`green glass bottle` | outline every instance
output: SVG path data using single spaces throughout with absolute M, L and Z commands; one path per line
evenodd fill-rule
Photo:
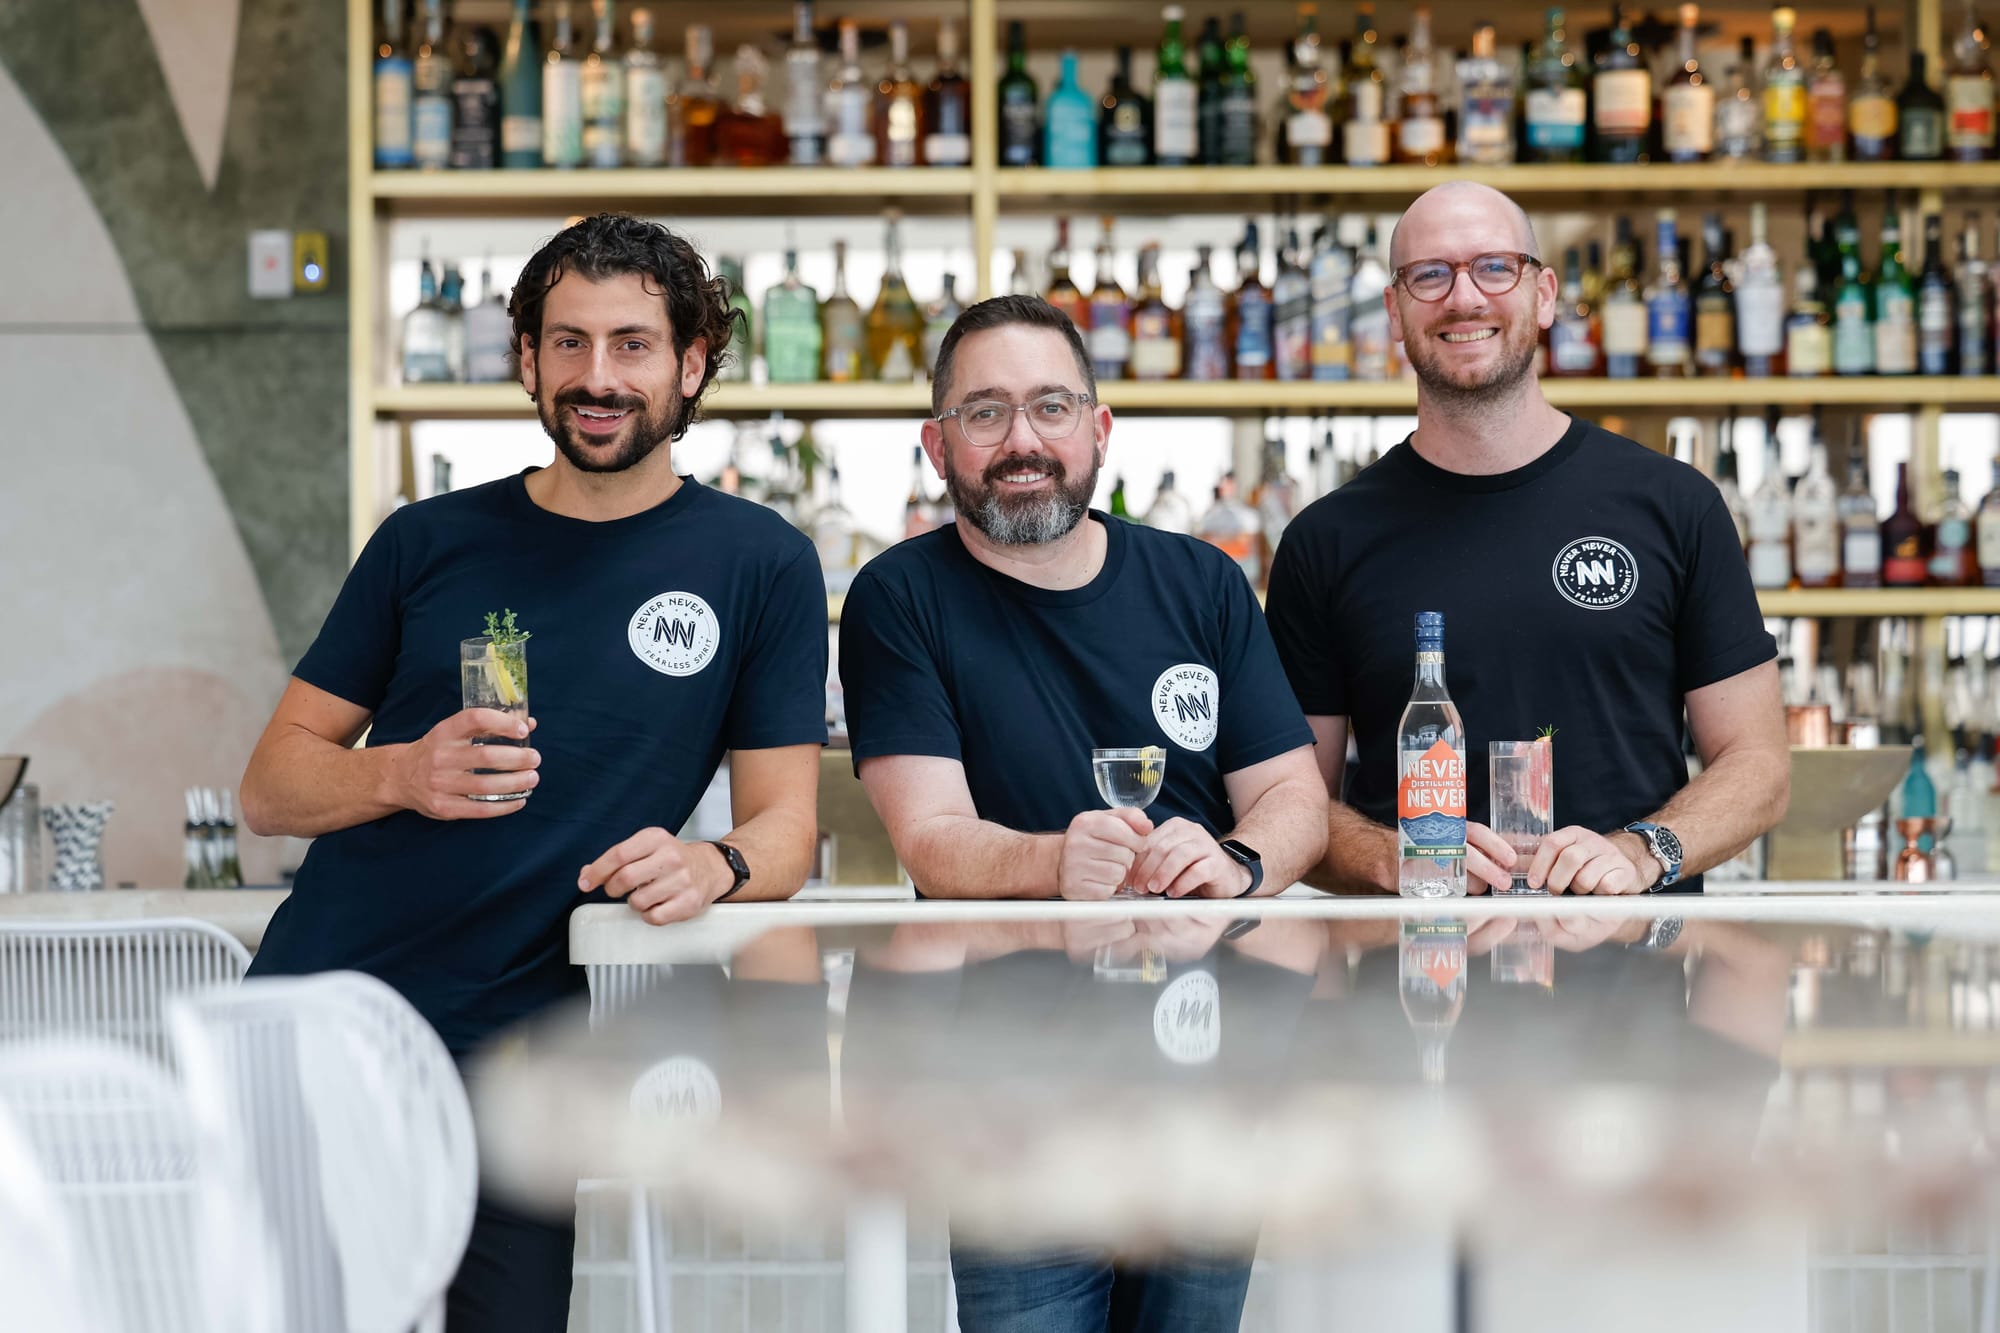
M 1001 166 L 1026 167 L 1037 165 L 1040 145 L 1038 116 L 1039 102 L 1037 85 L 1027 71 L 1027 52 L 1024 24 L 1013 20 L 1008 27 L 1008 64 L 998 88 L 1000 132 L 999 161 Z
M 542 167 L 542 68 L 544 56 L 538 27 L 532 15 L 532 0 L 515 0 L 513 19 L 509 29 L 500 72 L 501 126 L 501 165 L 508 169 L 532 169 Z
M 1184 13 L 1180 5 L 1167 5 L 1164 10 L 1165 29 L 1158 50 L 1158 65 L 1153 97 L 1155 165 L 1163 166 L 1185 166 L 1197 161 L 1199 151 L 1197 89 L 1186 68 L 1186 54 L 1182 28 Z

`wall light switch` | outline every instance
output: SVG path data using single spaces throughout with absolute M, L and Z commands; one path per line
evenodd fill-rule
M 249 233 L 249 295 L 257 299 L 273 299 L 290 298 L 294 290 L 292 240 L 291 232 L 284 230 L 257 230 Z
M 293 234 L 292 242 L 293 270 L 293 286 L 297 292 L 306 294 L 327 292 L 330 283 L 328 238 L 324 233 L 304 231 Z

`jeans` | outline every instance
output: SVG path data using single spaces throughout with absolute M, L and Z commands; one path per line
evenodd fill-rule
M 1105 1256 L 1071 1251 L 1010 1255 L 953 1246 L 951 1256 L 961 1333 L 1230 1333 L 1239 1328 L 1251 1266 L 1248 1258 L 1180 1256 L 1144 1268 L 1120 1265 Z

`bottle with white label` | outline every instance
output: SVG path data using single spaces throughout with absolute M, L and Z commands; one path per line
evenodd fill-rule
M 583 161 L 583 123 L 580 56 L 576 48 L 569 0 L 557 0 L 552 38 L 543 69 L 542 101 L 543 161 L 550 168 L 575 168 Z
M 1515 67 L 1496 58 L 1495 32 L 1491 24 L 1481 24 L 1474 30 L 1469 57 L 1459 61 L 1457 68 L 1460 90 L 1457 151 L 1460 161 L 1483 165 L 1506 165 L 1515 162 Z
M 877 147 L 872 115 L 874 84 L 864 77 L 860 61 L 860 40 L 857 22 L 844 18 L 839 25 L 840 64 L 824 95 L 825 119 L 829 131 L 827 158 L 830 165 L 841 167 L 860 167 L 875 164 Z
M 1156 166 L 1183 166 L 1197 162 L 1199 138 L 1198 87 L 1187 71 L 1185 43 L 1182 31 L 1184 12 L 1180 5 L 1167 5 L 1162 12 L 1166 27 L 1159 46 L 1157 71 L 1154 89 L 1154 157 Z
M 1880 587 L 1882 557 L 1880 521 L 1868 482 L 1865 448 L 1857 429 L 1849 454 L 1846 483 L 1837 502 L 1842 535 L 1841 557 L 1843 586 L 1851 588 Z M 2000 541 L 1996 541 L 1996 554 L 2000 554 Z
M 1840 582 L 1841 533 L 1836 485 L 1830 474 L 1825 443 L 1815 431 L 1807 473 L 1800 480 L 1793 498 L 1794 563 L 1800 586 L 1808 588 L 1834 587 Z
M 1589 95 L 1580 57 L 1567 47 L 1563 10 L 1554 8 L 1547 11 L 1545 37 L 1529 66 L 1529 86 L 1525 101 L 1525 161 L 1539 163 L 1576 163 L 1584 160 Z
M 591 50 L 584 58 L 580 72 L 585 159 L 593 168 L 616 168 L 623 165 L 625 129 L 625 71 L 622 52 L 617 49 L 614 0 L 595 0 L 596 28 Z
M 1662 94 L 1663 146 L 1669 160 L 1678 163 L 1699 162 L 1708 158 L 1714 145 L 1715 97 L 1714 82 L 1700 64 L 1697 49 L 1698 6 L 1692 3 L 1681 4 L 1675 67 Z
M 1734 287 L 1738 347 L 1746 376 L 1759 377 L 1775 374 L 1785 347 L 1785 295 L 1778 256 L 1768 241 L 1766 206 L 1761 200 L 1750 205 L 1751 240 L 1738 259 L 1738 274 Z
M 1653 94 L 1651 73 L 1627 22 L 1622 3 L 1612 4 L 1610 43 L 1598 62 L 1593 79 L 1595 146 L 1593 160 L 1616 163 L 1643 162 L 1652 123 Z
M 1976 536 L 1977 558 L 1983 585 L 1989 587 L 2000 587 L 2000 457 L 1994 463 L 1994 484 L 1983 500 L 1976 516 Z
M 1619 217 L 1612 251 L 1610 275 L 1601 309 L 1601 326 L 1606 375 L 1611 378 L 1635 378 L 1640 374 L 1647 352 L 1647 309 L 1637 276 L 1638 248 L 1628 218 Z
M 1377 253 L 1377 231 L 1371 226 L 1356 265 L 1351 287 L 1350 328 L 1354 379 L 1375 382 L 1386 381 L 1390 376 L 1391 342 L 1388 314 L 1383 302 L 1383 293 L 1388 289 L 1390 276 Z
M 1783 475 L 1776 431 L 1776 409 L 1772 409 L 1767 424 L 1763 476 L 1749 500 L 1749 567 L 1753 585 L 1760 590 L 1783 589 L 1789 586 L 1792 577 L 1791 538 L 1792 506 Z
M 654 25 L 650 11 L 636 8 L 631 14 L 632 44 L 625 56 L 626 123 L 625 132 L 627 158 L 632 166 L 645 167 L 659 166 L 665 161 L 667 149 L 667 83 L 664 66 L 654 46 Z
M 413 67 L 404 42 L 403 0 L 383 0 L 380 32 L 372 70 L 374 114 L 374 164 L 377 169 L 407 168 L 413 164 Z
M 1443 103 L 1438 94 L 1435 54 L 1431 39 L 1429 6 L 1420 4 L 1413 10 L 1410 33 L 1400 73 L 1401 113 L 1396 125 L 1394 156 L 1396 163 L 1433 166 L 1452 161 L 1454 144 L 1446 135 Z
M 1341 158 L 1348 166 L 1380 166 L 1390 160 L 1386 81 L 1376 61 L 1378 34 L 1374 21 L 1372 0 L 1360 0 L 1356 12 L 1356 33 L 1350 45 L 1350 56 L 1343 76 L 1344 92 L 1342 99 Z
M 454 114 L 451 90 L 453 72 L 451 56 L 445 41 L 442 0 L 423 0 L 423 29 L 412 58 L 412 150 L 414 165 L 421 169 L 440 170 L 449 167 Z
M 1463 721 L 1446 688 L 1443 643 L 1443 614 L 1426 610 L 1416 615 L 1417 656 L 1414 690 L 1399 724 L 1398 792 L 1399 890 L 1403 897 L 1465 896 L 1465 829 L 1467 814 L 1466 748 Z

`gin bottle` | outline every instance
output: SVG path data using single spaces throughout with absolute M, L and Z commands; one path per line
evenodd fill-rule
M 624 164 L 626 86 L 624 53 L 617 48 L 614 0 L 595 0 L 596 31 L 591 49 L 583 59 L 580 72 L 580 89 L 583 117 L 583 146 L 586 163 L 593 168 L 617 168 Z
M 1425 611 L 1416 616 L 1417 651 L 1415 685 L 1399 726 L 1398 832 L 1399 836 L 1399 886 L 1402 896 L 1426 897 L 1465 896 L 1466 775 L 1465 729 L 1445 685 L 1442 612 Z
M 436 273 L 429 259 L 425 258 L 420 266 L 420 303 L 405 316 L 403 328 L 403 379 L 405 383 L 443 383 L 452 379 L 448 345 L 447 317 L 441 301 Z

